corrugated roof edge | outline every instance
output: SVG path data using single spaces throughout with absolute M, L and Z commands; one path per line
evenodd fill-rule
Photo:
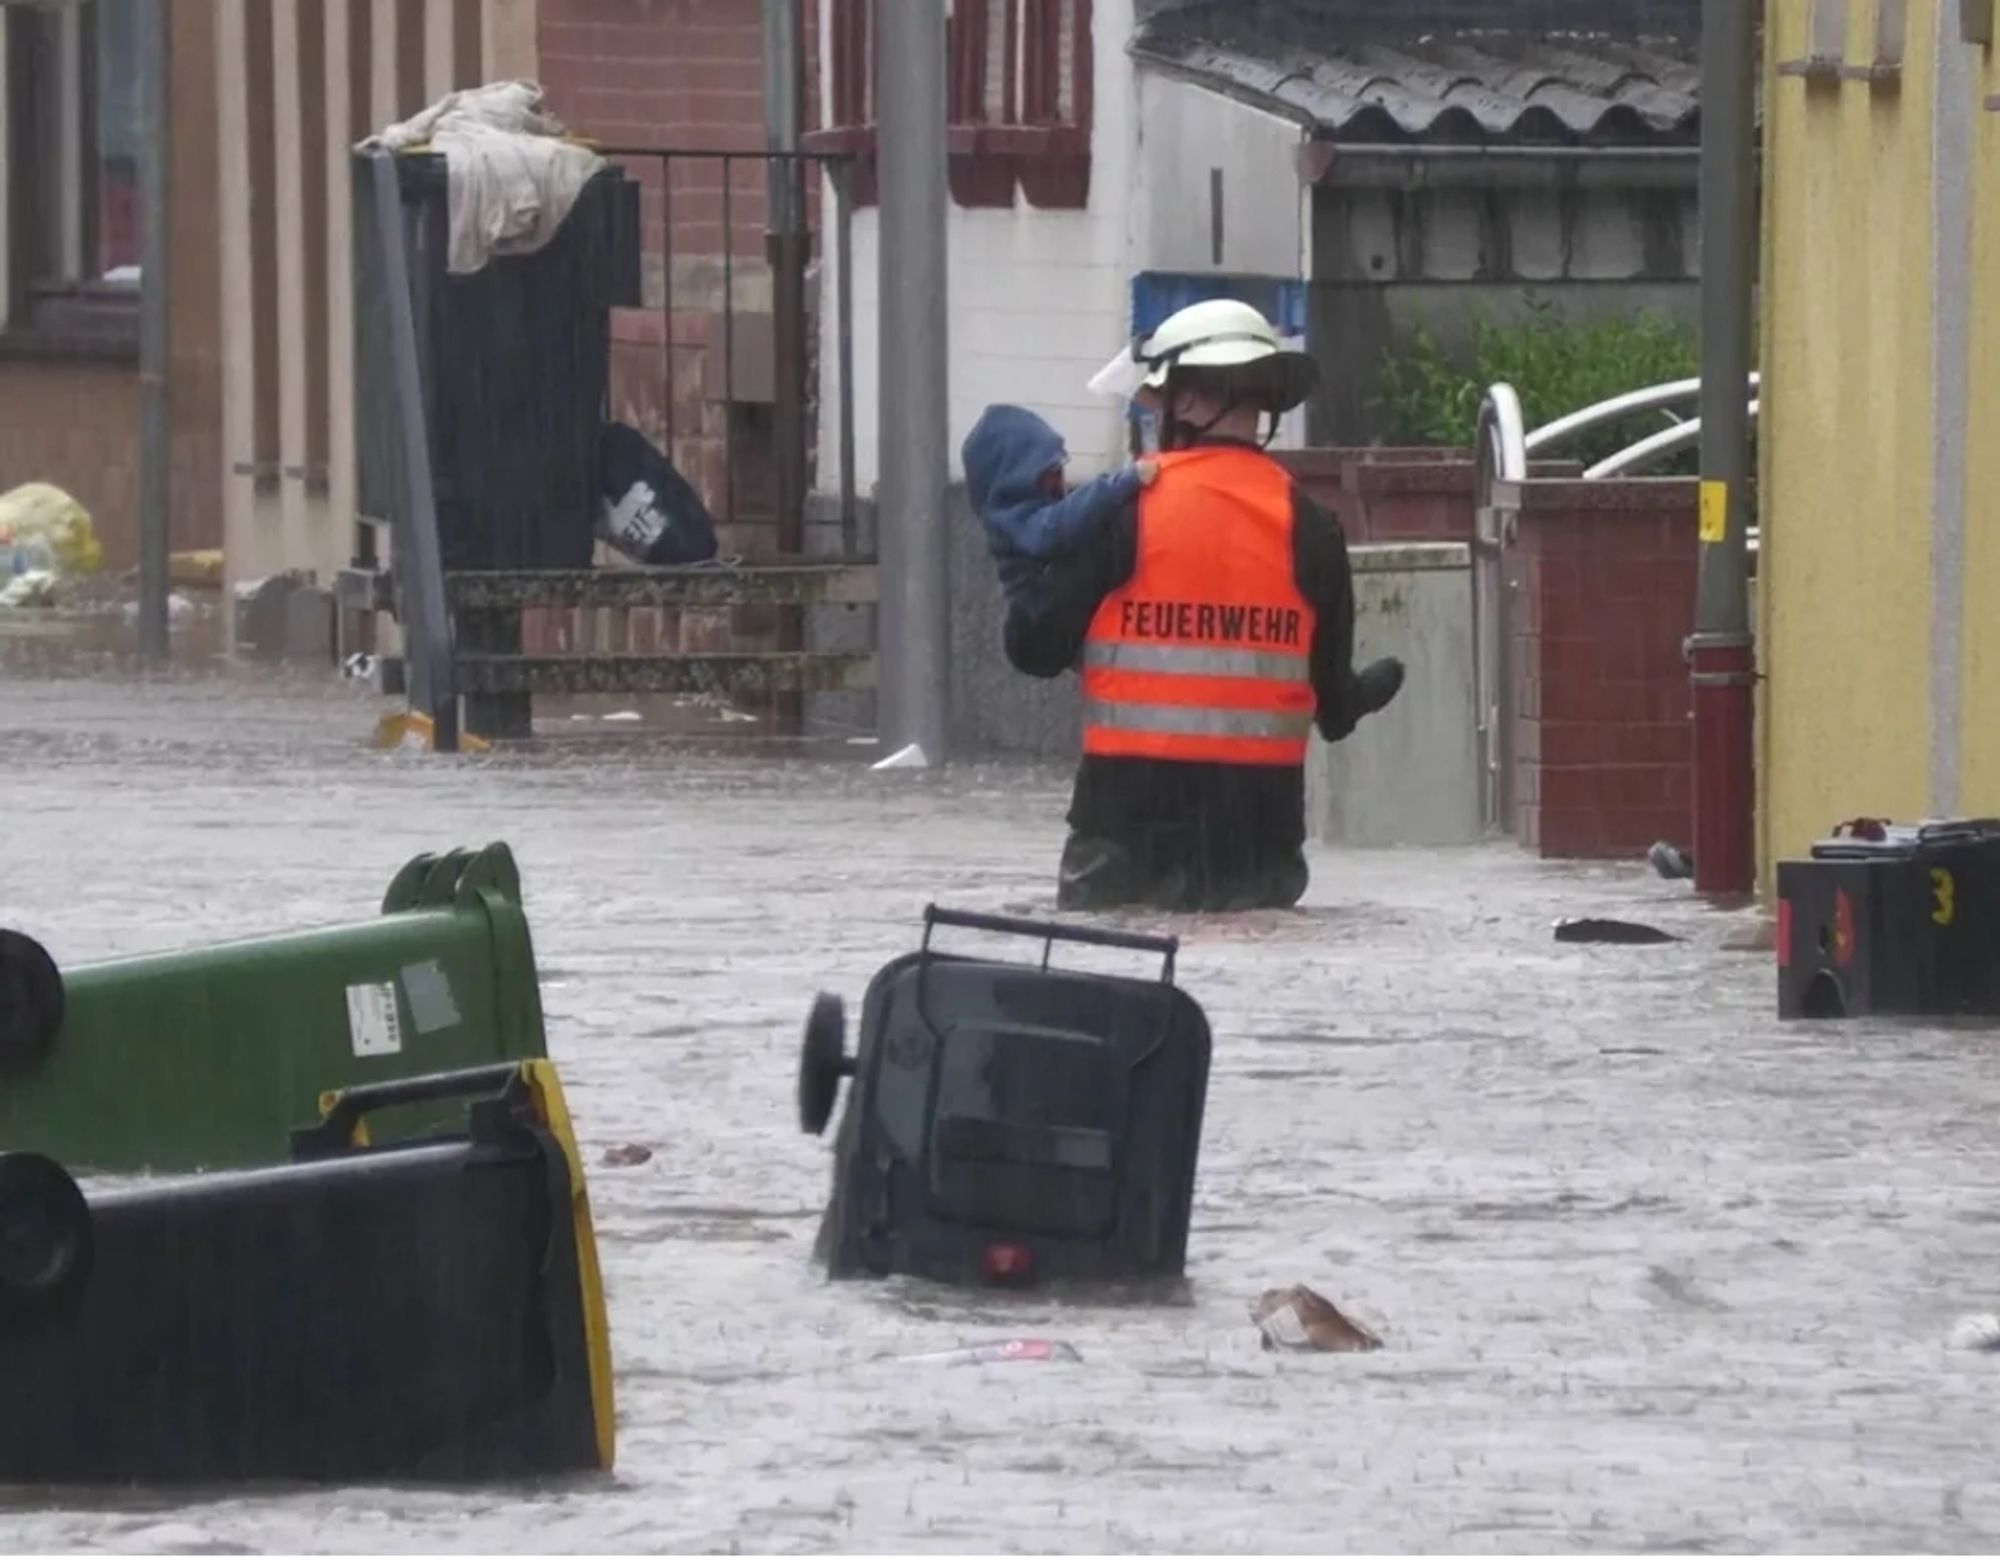
M 1697 147 L 1699 140 L 1698 73 L 1684 39 L 1574 33 L 1534 36 L 1477 29 L 1395 36 L 1379 31 L 1333 43 L 1296 15 L 1275 19 L 1270 12 L 1198 5 L 1158 15 L 1139 30 L 1127 50 L 1139 65 L 1192 82 L 1340 140 L 1390 144 Z

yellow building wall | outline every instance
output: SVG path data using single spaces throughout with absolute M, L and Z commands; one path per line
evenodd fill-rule
M 1986 99 L 2000 93 L 2000 51 L 1987 49 L 1975 69 L 1980 106 L 1974 117 L 1972 168 L 1973 253 L 1971 267 L 1969 393 L 1962 622 L 1960 761 L 1958 813 L 1970 815 L 2000 813 L 2000 487 L 1995 483 L 2000 449 L 1990 438 L 2000 421 L 2000 210 L 2000 114 L 1983 107 Z
M 1929 788 L 1930 285 L 1932 40 L 1939 0 L 1909 0 L 1905 73 L 1894 88 L 1853 79 L 1813 83 L 1775 69 L 1807 54 L 1806 0 L 1773 0 L 1766 13 L 1764 218 L 1761 366 L 1770 394 L 1759 417 L 1761 669 L 1760 847 L 1765 888 L 1775 860 L 1800 855 L 1841 818 L 1872 812 L 1908 818 L 1925 812 Z M 1848 59 L 1867 65 L 1875 32 L 1873 0 L 1854 0 L 1848 26 Z

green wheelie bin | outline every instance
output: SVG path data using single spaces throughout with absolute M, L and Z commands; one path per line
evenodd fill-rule
M 535 961 L 514 858 L 505 843 L 417 857 L 394 878 L 375 920 L 60 969 L 31 937 L 0 929 L 0 1150 L 41 1153 L 81 1172 L 184 1172 L 260 1166 L 287 1160 L 291 1131 L 317 1121 L 328 1092 L 450 1071 L 547 1057 Z M 401 1138 L 451 1126 L 451 1109 L 418 1103 L 386 1117 L 382 1128 Z

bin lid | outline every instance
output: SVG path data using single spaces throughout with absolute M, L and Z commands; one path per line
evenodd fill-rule
M 1847 822 L 1832 836 L 1815 843 L 1811 852 L 1815 860 L 1899 859 L 1945 849 L 2000 844 L 2000 819 L 1976 818 L 1925 821 L 1909 824 L 1870 820 Z

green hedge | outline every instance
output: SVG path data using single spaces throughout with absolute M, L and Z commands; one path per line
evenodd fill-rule
M 1698 374 L 1698 339 L 1692 330 L 1657 312 L 1571 320 L 1552 301 L 1529 299 L 1525 315 L 1502 321 L 1487 313 L 1474 320 L 1468 352 L 1447 354 L 1427 327 L 1418 325 L 1406 350 L 1386 356 L 1382 369 L 1379 402 L 1397 443 L 1464 446 L 1472 442 L 1485 389 L 1502 381 L 1515 387 L 1529 429 L 1612 396 Z M 1559 456 L 1592 463 L 1665 426 L 1665 416 L 1656 412 L 1594 430 L 1569 443 Z M 1694 472 L 1699 458 L 1692 448 L 1653 472 Z M 1677 411 L 1691 417 L 1691 406 Z

